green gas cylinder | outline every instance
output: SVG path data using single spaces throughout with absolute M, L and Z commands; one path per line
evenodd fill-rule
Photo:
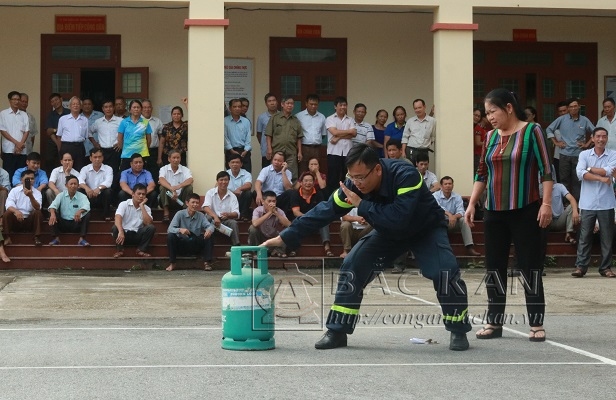
M 222 294 L 222 348 L 232 350 L 265 350 L 275 348 L 274 330 L 275 326 L 275 310 L 273 298 L 273 289 L 274 279 L 268 272 L 267 248 L 258 246 L 233 246 L 231 250 L 231 271 L 224 275 L 221 282 Z M 252 267 L 252 259 L 248 256 L 243 256 L 244 253 L 257 253 L 257 268 Z

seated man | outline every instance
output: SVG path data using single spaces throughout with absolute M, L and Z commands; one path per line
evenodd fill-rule
M 429 156 L 427 152 L 418 152 L 416 158 L 417 165 L 416 166 L 420 174 L 423 178 L 425 183 L 429 190 L 433 193 L 441 189 L 440 185 L 437 178 L 435 174 L 428 170 L 429 164 Z
M 402 149 L 402 142 L 398 139 L 390 139 L 387 143 L 386 153 L 387 151 L 388 158 L 393 159 L 399 159 L 411 163 L 409 159 L 404 156 Z
M 113 178 L 114 173 L 110 166 L 103 164 L 103 153 L 101 149 L 97 148 L 93 148 L 90 152 L 90 159 L 91 163 L 82 168 L 79 174 L 79 179 L 80 191 L 86 194 L 89 200 L 91 208 L 100 207 L 103 209 L 103 216 L 106 221 L 111 221 L 110 207 Z
M 566 231 L 564 241 L 573 245 L 577 245 L 576 234 L 574 226 L 580 223 L 580 216 L 578 210 L 578 204 L 574 197 L 569 192 L 563 184 L 554 182 L 552 192 L 552 220 L 547 228 L 550 231 Z M 569 203 L 566 208 L 564 206 L 563 199 L 566 199 Z
M 82 193 L 78 192 L 79 181 L 76 176 L 72 175 L 66 179 L 66 189 L 55 198 L 49 207 L 50 215 L 49 224 L 52 228 L 54 239 L 48 244 L 51 246 L 60 244 L 59 236 L 61 232 L 66 233 L 72 233 L 79 232 L 80 236 L 77 244 L 86 247 L 90 245 L 85 239 L 87 233 L 90 216 L 90 204 L 86 195 Z
M 285 213 L 277 207 L 276 198 L 276 194 L 270 190 L 263 193 L 263 204 L 253 210 L 252 223 L 249 229 L 249 245 L 254 246 L 259 245 L 268 239 L 277 237 L 282 230 L 292 224 L 286 217 Z M 280 247 L 273 248 L 271 255 L 275 257 L 287 258 L 285 247 L 283 243 Z
M 11 184 L 8 172 L 2 168 L 0 168 L 0 213 L 4 213 L 5 209 L 5 205 L 8 194 L 11 189 Z
M 34 171 L 26 170 L 21 173 L 21 184 L 13 188 L 9 193 L 6 203 L 6 210 L 3 216 L 3 230 L 7 235 L 3 244 L 9 245 L 11 241 L 9 234 L 17 231 L 24 232 L 34 232 L 34 242 L 36 246 L 42 246 L 40 236 L 42 217 L 41 209 L 42 199 L 42 195 L 40 191 L 34 187 Z
M 229 181 L 229 174 L 225 171 L 221 171 L 216 175 L 217 182 L 217 186 L 211 189 L 206 193 L 203 206 L 202 206 L 204 213 L 208 216 L 208 220 L 214 222 L 214 226 L 219 229 L 222 223 L 232 230 L 230 237 L 232 246 L 236 246 L 240 245 L 239 234 L 239 228 L 236 220 L 239 216 L 239 208 L 238 201 L 235 195 L 228 190 Z
M 252 202 L 252 174 L 242 168 L 241 156 L 237 154 L 232 154 L 229 158 L 228 164 L 229 168 L 227 172 L 230 176 L 230 180 L 228 188 L 231 192 L 235 194 L 238 200 L 239 205 L 240 217 L 243 220 L 250 220 L 251 217 L 250 206 Z
M 181 209 L 179 202 L 183 204 L 189 199 L 193 191 L 193 179 L 191 171 L 187 167 L 180 164 L 181 160 L 181 154 L 179 150 L 173 149 L 168 152 L 168 164 L 160 168 L 159 173 L 160 194 L 159 197 L 160 203 L 163 210 L 163 221 L 169 221 L 170 212 L 170 208 Z M 167 191 L 172 192 L 172 198 L 167 195 Z
M 30 170 L 34 172 L 33 187 L 37 189 L 43 196 L 47 189 L 49 183 L 47 173 L 43 170 L 40 169 L 41 161 L 41 157 L 39 153 L 35 152 L 31 152 L 31 153 L 27 155 L 26 162 L 26 167 L 18 168 L 12 178 L 12 186 L 14 187 L 20 184 L 22 171 Z
M 148 170 L 144 169 L 144 162 L 143 158 L 140 154 L 136 153 L 130 157 L 130 168 L 127 169 L 121 172 L 120 183 L 121 190 L 118 196 L 119 202 L 123 202 L 131 198 L 133 194 L 133 189 L 136 184 L 143 184 L 146 188 L 146 193 L 147 203 L 149 207 L 153 208 L 157 207 L 158 199 L 158 195 L 156 191 L 156 184 L 153 179 L 151 174 Z
M 137 245 L 136 255 L 140 257 L 149 257 L 151 255 L 146 252 L 155 232 L 151 211 L 147 205 L 146 188 L 143 184 L 138 183 L 133 187 L 132 198 L 122 202 L 118 206 L 115 216 L 115 223 L 112 229 L 112 235 L 115 240 L 117 250 L 113 258 L 118 258 L 124 256 L 124 245 Z
M 301 185 L 299 189 L 290 192 L 290 203 L 292 212 L 295 218 L 303 215 L 312 209 L 318 204 L 324 200 L 323 191 L 315 189 L 315 177 L 311 172 L 307 171 L 302 173 L 298 180 Z M 330 245 L 330 238 L 329 225 L 326 225 L 319 230 L 326 257 L 333 257 L 334 255 L 331 250 Z M 296 256 L 296 249 L 290 249 L 289 256 L 293 257 Z
M 276 152 L 272 157 L 271 165 L 262 169 L 255 182 L 255 199 L 257 206 L 263 205 L 264 199 L 263 193 L 267 191 L 272 191 L 277 197 L 277 203 L 280 208 L 284 210 L 288 207 L 288 194 L 284 192 L 291 189 L 292 185 L 291 181 L 292 177 L 291 171 L 288 169 L 282 152 Z
M 471 229 L 466 223 L 464 219 L 465 210 L 464 210 L 462 197 L 453 191 L 454 183 L 453 178 L 446 176 L 440 180 L 441 189 L 433 193 L 433 196 L 445 213 L 445 217 L 448 223 L 448 231 L 457 230 L 461 232 L 467 255 L 472 256 L 479 256 L 480 254 L 474 250 L 474 244 Z M 420 152 L 416 157 L 420 157 Z
M 340 254 L 340 258 L 345 258 L 352 248 L 362 237 L 371 232 L 373 228 L 367 222 L 363 217 L 358 216 L 357 208 L 352 208 L 350 212 L 342 217 L 341 216 L 340 235 L 343 246 L 343 252 Z
M 206 216 L 198 211 L 200 203 L 200 196 L 192 192 L 186 201 L 186 208 L 176 213 L 167 230 L 167 244 L 169 252 L 169 259 L 170 263 L 166 270 L 171 271 L 175 269 L 177 256 L 179 254 L 200 254 L 204 263 L 204 270 L 208 271 L 212 270 L 211 262 L 212 258 L 212 242 L 210 239 L 214 230 L 214 226 L 208 222 Z
M 73 161 L 70 153 L 66 153 L 62 155 L 61 166 L 53 169 L 50 175 L 48 186 L 48 190 L 46 192 L 46 196 L 48 204 L 51 204 L 58 195 L 63 192 L 66 188 L 65 184 L 68 177 L 73 176 L 78 177 L 80 173 L 73 168 Z

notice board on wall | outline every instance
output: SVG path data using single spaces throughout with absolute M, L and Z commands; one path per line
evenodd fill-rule
M 253 113 L 254 107 L 254 83 L 255 70 L 254 65 L 255 63 L 253 58 L 225 58 L 224 65 L 224 91 L 225 105 L 228 109 L 228 103 L 230 99 L 245 97 L 250 101 L 249 115 L 246 116 L 254 123 Z

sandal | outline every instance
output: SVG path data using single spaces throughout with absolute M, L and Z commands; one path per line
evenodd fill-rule
M 547 339 L 546 338 L 545 334 L 542 336 L 537 337 L 536 334 L 539 332 L 544 332 L 546 331 L 542 328 L 538 328 L 540 329 L 531 329 L 530 332 L 533 336 L 529 336 L 529 341 L 534 342 L 543 342 Z
M 568 234 L 567 234 L 565 238 L 565 243 L 568 243 L 574 246 L 578 245 L 577 244 L 577 240 L 573 237 Z
M 137 256 L 142 257 L 150 257 L 152 256 L 148 253 L 144 252 L 140 250 L 137 250 L 136 253 Z
M 575 271 L 571 273 L 572 276 L 578 278 L 583 278 L 587 271 L 584 269 L 577 267 Z
M 34 240 L 35 247 L 36 246 L 42 246 L 43 243 L 42 242 L 39 237 L 35 237 Z
M 503 337 L 502 336 L 503 329 L 501 325 L 500 327 L 484 327 L 476 333 L 476 338 L 479 339 L 490 339 Z
M 124 251 L 116 251 L 118 252 L 114 253 L 113 257 L 116 258 L 122 257 L 124 253 L 122 252 Z
M 334 253 L 332 252 L 330 248 L 326 248 L 325 251 L 326 257 L 334 257 Z
M 170 220 L 170 219 L 169 215 L 164 215 L 162 219 L 162 222 L 169 222 Z
M 290 257 L 296 257 L 297 255 L 298 254 L 294 251 L 290 251 L 288 255 Z
M 207 271 L 212 271 L 213 268 L 212 267 L 210 263 L 208 262 L 204 262 L 204 270 Z
M 614 278 L 616 277 L 616 273 L 615 273 L 609 268 L 606 269 L 599 272 L 601 276 L 609 278 Z

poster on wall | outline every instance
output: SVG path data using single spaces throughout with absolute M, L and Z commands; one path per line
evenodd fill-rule
M 616 76 L 605 76 L 605 86 L 606 98 L 609 97 L 616 100 Z
M 225 107 L 228 107 L 228 103 L 230 99 L 245 97 L 250 101 L 250 106 L 247 117 L 254 123 L 253 113 L 254 107 L 254 59 L 250 58 L 225 58 L 224 69 L 224 87 Z

